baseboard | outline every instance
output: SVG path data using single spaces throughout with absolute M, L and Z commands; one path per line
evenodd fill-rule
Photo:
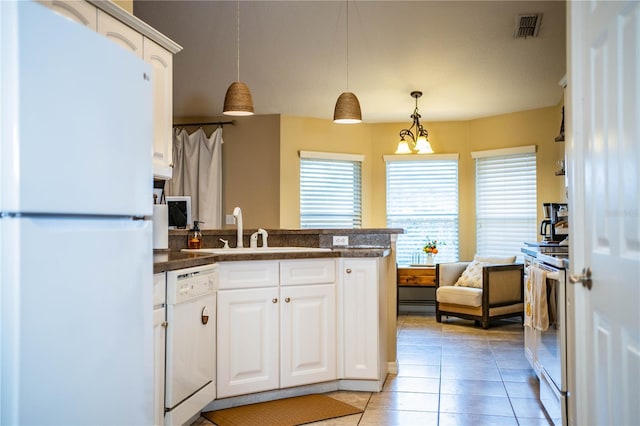
M 399 307 L 399 313 L 409 313 L 413 312 L 424 313 L 431 313 L 435 314 L 435 305 L 428 305 L 422 304 L 418 305 L 414 304 L 403 304 L 401 303 Z
M 392 361 L 388 362 L 388 369 L 387 367 L 388 374 L 393 374 L 397 375 L 399 370 L 398 361 L 396 360 L 397 361 Z

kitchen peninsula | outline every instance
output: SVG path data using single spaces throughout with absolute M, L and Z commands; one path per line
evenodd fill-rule
M 173 230 L 169 232 L 169 250 L 155 252 L 154 273 L 215 262 L 218 271 L 217 314 L 216 398 L 205 409 L 216 409 L 299 394 L 330 391 L 339 389 L 380 391 L 388 372 L 396 372 L 396 275 L 395 242 L 402 229 L 341 229 L 267 230 L 269 247 L 305 247 L 324 250 L 302 250 L 278 252 L 254 250 L 234 253 L 236 229 L 204 229 L 202 249 L 224 247 L 220 239 L 228 240 L 231 248 L 215 254 L 182 252 L 187 246 L 187 230 Z M 249 236 L 258 230 L 248 229 L 242 233 L 246 248 Z M 253 368 L 264 364 L 264 369 L 256 373 Z

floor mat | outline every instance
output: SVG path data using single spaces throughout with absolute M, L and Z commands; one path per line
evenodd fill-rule
M 292 426 L 360 413 L 364 411 L 353 406 L 324 395 L 313 394 L 304 396 L 289 398 L 206 412 L 201 415 L 219 426 Z

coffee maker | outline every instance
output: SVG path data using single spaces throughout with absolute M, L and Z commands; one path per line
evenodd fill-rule
M 540 225 L 540 234 L 545 242 L 560 242 L 568 237 L 568 205 L 565 203 L 543 203 L 543 210 L 545 218 L 542 221 Z

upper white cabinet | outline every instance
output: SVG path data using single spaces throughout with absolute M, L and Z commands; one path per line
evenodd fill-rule
M 48 7 L 57 13 L 71 20 L 87 27 L 95 31 L 97 28 L 97 8 L 87 2 L 81 1 L 42 0 L 38 0 L 39 3 Z
M 143 58 L 143 35 L 133 29 L 110 15 L 101 10 L 98 10 L 97 21 L 97 32 L 103 35 L 112 41 L 135 54 L 138 58 Z
M 173 170 L 172 166 L 172 130 L 173 110 L 172 97 L 173 91 L 172 87 L 173 77 L 172 68 L 173 54 L 148 38 L 144 38 L 143 50 L 144 54 L 144 60 L 152 66 L 153 100 L 153 162 L 154 178 L 171 179 Z
M 172 121 L 173 117 L 172 80 L 173 54 L 177 53 L 183 48 L 134 16 L 108 1 L 58 0 L 39 0 L 39 2 L 62 15 L 94 30 L 148 62 L 152 67 L 153 97 L 153 154 L 152 152 L 154 179 L 171 179 L 173 170 L 172 157 Z

